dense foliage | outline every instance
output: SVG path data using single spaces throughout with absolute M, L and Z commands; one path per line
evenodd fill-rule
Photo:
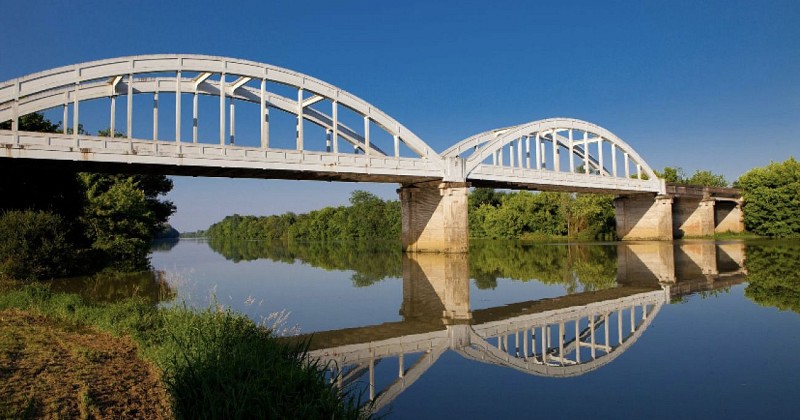
M 40 242 L 57 237 L 62 243 L 58 256 L 51 253 L 48 270 L 26 265 L 24 255 L 18 252 L 18 244 L 21 240 L 32 244 L 34 232 L 29 230 L 23 239 L 12 230 L 0 237 L 0 275 L 22 278 L 47 278 L 55 276 L 92 272 L 108 267 L 125 271 L 138 270 L 148 267 L 147 255 L 152 238 L 164 229 L 164 225 L 175 209 L 172 203 L 161 199 L 172 187 L 172 181 L 164 176 L 85 173 L 76 172 L 71 166 L 37 161 L 11 160 L 0 165 L 0 220 L 8 226 L 23 217 L 39 229 Z M 20 117 L 20 129 L 30 131 L 60 132 L 60 125 L 49 122 L 41 114 L 35 113 Z M 44 219 L 48 228 L 42 231 Z
M 694 174 L 688 178 L 682 168 L 678 167 L 665 167 L 663 172 L 656 171 L 657 176 L 663 179 L 667 182 L 688 185 L 715 187 L 728 187 L 729 184 L 722 174 L 716 174 L 707 170 L 696 170 Z
M 341 393 L 332 383 L 325 381 L 319 365 L 307 360 L 304 343 L 292 344 L 279 341 L 270 329 L 258 325 L 243 315 L 219 308 L 197 311 L 180 306 L 161 308 L 139 299 L 129 299 L 114 303 L 87 303 L 78 295 L 52 292 L 49 288 L 34 284 L 15 291 L 0 294 L 0 311 L 11 308 L 31 312 L 68 325 L 89 325 L 112 334 L 130 336 L 137 342 L 145 358 L 154 362 L 162 371 L 165 384 L 172 397 L 175 418 L 369 418 L 368 407 L 360 410 L 358 396 Z
M 792 158 L 778 164 L 774 162 L 765 167 L 755 168 L 742 175 L 734 185 L 741 190 L 744 200 L 744 220 L 746 229 L 760 235 L 775 237 L 784 237 L 800 235 L 800 162 Z
M 61 217 L 52 213 L 40 211 L 15 211 L 5 212 L 0 218 L 0 272 L 14 278 L 23 279 L 55 277 L 66 274 L 66 267 L 72 266 L 68 259 L 72 253 L 65 234 L 66 229 Z
M 263 217 L 232 215 L 209 227 L 205 234 L 211 238 L 244 239 L 291 239 L 315 241 L 320 240 L 381 239 L 397 239 L 400 234 L 400 207 L 398 201 L 385 201 L 366 191 L 353 191 L 350 200 L 351 206 L 329 207 L 299 215 L 291 213 Z
M 526 239 L 560 237 L 568 236 L 573 238 L 610 240 L 615 238 L 615 221 L 612 195 L 555 193 L 551 192 L 532 193 L 524 191 L 505 193 L 484 189 L 475 189 L 469 196 L 469 218 L 470 236 L 476 238 L 509 239 Z

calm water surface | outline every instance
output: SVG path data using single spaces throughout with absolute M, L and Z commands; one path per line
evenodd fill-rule
M 469 256 L 423 255 L 403 256 L 393 244 L 286 244 L 263 242 L 212 242 L 184 240 L 155 249 L 151 262 L 160 273 L 138 282 L 141 293 L 159 299 L 205 307 L 217 301 L 260 321 L 281 310 L 289 314 L 284 326 L 302 334 L 313 334 L 312 353 L 331 363 L 330 380 L 372 399 L 379 412 L 391 418 L 464 418 L 555 417 L 696 418 L 710 416 L 732 418 L 798 418 L 800 403 L 800 243 L 769 241 L 743 242 L 688 241 L 665 243 L 555 245 L 473 242 Z M 104 295 L 127 293 L 94 285 Z

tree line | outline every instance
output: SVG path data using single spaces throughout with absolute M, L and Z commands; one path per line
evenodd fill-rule
M 167 229 L 166 221 L 175 211 L 175 205 L 161 197 L 173 188 L 172 180 L 160 175 L 95 173 L 79 172 L 68 166 L 50 162 L 4 159 L 0 168 L 0 250 L 0 275 L 18 279 L 39 279 L 93 273 L 106 268 L 121 271 L 135 271 L 145 269 L 149 266 L 148 254 L 153 237 Z M 20 131 L 61 132 L 61 125 L 50 122 L 39 112 L 20 117 L 19 123 Z

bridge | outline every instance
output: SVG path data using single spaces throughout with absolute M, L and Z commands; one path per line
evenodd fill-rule
M 219 177 L 398 183 L 403 217 L 403 247 L 410 252 L 467 252 L 467 190 L 471 186 L 542 190 L 609 193 L 624 198 L 617 207 L 622 239 L 672 239 L 671 199 L 663 182 L 635 150 L 612 132 L 588 122 L 566 118 L 552 118 L 484 132 L 460 141 L 440 154 L 405 126 L 371 104 L 339 88 L 305 74 L 266 64 L 225 57 L 162 54 L 124 57 L 77 64 L 36 73 L 0 83 L 0 123 L 10 122 L 10 129 L 0 130 L 1 158 L 22 161 L 34 160 L 81 170 Z M 20 117 L 33 112 L 57 112 L 62 116 L 61 133 L 28 132 L 20 129 Z M 81 134 L 80 127 L 87 114 L 93 118 L 108 118 L 108 137 Z M 174 130 L 164 133 L 158 119 L 174 121 Z M 289 116 L 293 127 L 282 131 L 274 125 Z M 165 110 L 158 105 L 171 97 L 175 110 Z M 209 98 L 215 103 L 211 112 L 200 113 Z
M 515 370 L 530 375 L 557 378 L 579 376 L 603 367 L 617 359 L 640 339 L 664 305 L 674 298 L 693 293 L 725 288 L 745 280 L 743 243 L 686 242 L 676 245 L 667 242 L 619 244 L 617 252 L 617 288 L 578 293 L 557 298 L 525 301 L 487 309 L 471 309 L 469 288 L 469 270 L 466 256 L 461 254 L 409 254 L 403 259 L 403 301 L 400 311 L 403 321 L 370 326 L 318 332 L 311 335 L 311 357 L 320 360 L 329 370 L 328 378 L 342 388 L 361 387 L 373 403 L 376 411 L 386 406 L 411 386 L 446 352 L 452 351 L 469 360 Z M 385 388 L 378 389 L 376 383 L 387 383 L 386 378 L 375 378 L 375 366 L 381 363 L 396 363 L 396 374 Z

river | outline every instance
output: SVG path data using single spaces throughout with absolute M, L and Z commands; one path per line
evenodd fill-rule
M 372 403 L 379 414 L 392 418 L 467 418 L 552 417 L 696 418 L 709 416 L 732 418 L 791 418 L 800 411 L 800 243 L 783 241 L 701 241 L 571 244 L 472 241 L 469 255 L 403 255 L 396 244 L 324 244 L 183 240 L 153 248 L 152 263 L 157 273 L 144 276 L 120 290 L 97 281 L 83 287 L 105 298 L 137 292 L 168 305 L 185 303 L 194 307 L 227 306 L 286 334 L 310 337 L 312 354 L 328 364 L 329 380 Z

